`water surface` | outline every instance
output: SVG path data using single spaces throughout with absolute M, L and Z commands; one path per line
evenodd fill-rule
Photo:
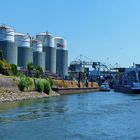
M 54 97 L 43 99 L 31 100 L 19 102 L 11 103 L 6 103 L 0 104 L 0 140 L 5 140 L 10 139 L 17 140 L 21 139 L 32 140 L 90 140 L 140 140 L 140 95 L 125 94 L 111 91 L 112 92 L 101 92 L 80 94 L 66 95 L 58 97 Z

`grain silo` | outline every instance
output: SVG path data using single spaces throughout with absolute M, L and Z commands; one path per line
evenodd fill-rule
M 18 48 L 18 66 L 21 67 L 26 68 L 28 63 L 31 62 L 33 62 L 33 58 L 32 49 L 30 43 L 31 40 L 29 34 L 17 33 L 15 33 L 15 41 Z
M 40 66 L 40 68 L 41 66 L 44 72 L 45 70 L 45 52 L 42 52 L 43 49 L 42 42 L 37 40 L 32 40 L 32 44 L 33 54 L 33 63 L 34 67 Z
M 68 51 L 66 49 L 66 44 L 67 46 L 66 41 L 64 38 L 60 37 L 55 37 L 54 40 L 54 45 L 56 49 L 57 47 L 56 52 L 56 73 L 61 76 L 64 77 L 67 75 L 68 75 Z
M 8 26 L 2 25 L 0 25 L 0 49 L 1 51 L 2 49 L 3 57 L 7 62 L 11 64 L 16 64 L 17 66 L 17 48 L 15 44 L 15 40 L 14 33 L 15 33 L 14 28 Z
M 50 70 L 49 71 L 54 74 L 56 73 L 56 48 L 54 48 L 54 37 L 50 34 L 47 32 L 45 33 L 41 33 L 36 36 L 36 39 L 42 41 L 43 45 L 43 53 L 44 51 L 46 56 L 45 57 L 46 70 Z

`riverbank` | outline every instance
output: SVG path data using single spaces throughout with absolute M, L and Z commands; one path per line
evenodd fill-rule
M 49 95 L 45 93 L 41 92 L 43 93 L 41 93 L 34 91 L 22 92 L 15 88 L 4 88 L 0 87 L 0 102 L 9 102 L 16 101 L 27 100 L 32 99 L 43 98 L 55 96 L 59 96 L 59 94 L 57 92 L 53 91 L 51 91 Z
M 41 92 L 33 91 L 25 91 L 23 92 L 15 88 L 0 88 L 0 102 L 8 102 L 17 101 L 28 100 L 32 99 L 43 98 L 57 96 L 71 94 L 86 93 L 90 92 L 94 92 L 99 91 L 99 89 L 93 88 L 69 88 L 56 90 L 56 89 L 51 90 L 50 94 L 49 95 L 43 92 L 39 93 Z
M 27 90 L 27 91 L 25 90 L 24 92 L 19 90 L 18 85 L 18 80 L 14 77 L 10 77 L 5 76 L 1 77 L 0 78 L 0 102 L 7 102 L 18 101 L 32 99 L 40 98 L 44 98 L 49 97 L 62 95 L 67 94 L 85 93 L 90 92 L 94 92 L 99 90 L 98 84 L 94 82 L 93 85 L 93 87 L 90 87 L 78 88 L 77 83 L 74 81 L 66 81 L 62 80 L 60 81 L 56 81 L 53 83 L 55 87 L 54 86 L 49 95 L 43 92 L 39 92 L 35 91 L 35 86 L 33 83 L 33 87 Z M 59 88 L 55 88 L 58 86 L 59 86 Z M 66 87 L 63 87 L 64 86 Z

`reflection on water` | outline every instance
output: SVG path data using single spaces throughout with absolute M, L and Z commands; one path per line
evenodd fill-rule
M 27 139 L 31 138 L 37 140 L 35 139 L 62 140 L 90 140 L 94 139 L 99 140 L 116 140 L 121 139 L 135 140 L 140 139 L 140 126 L 139 122 L 140 116 L 140 95 L 133 95 L 120 93 L 116 93 L 112 92 L 102 92 L 83 94 L 68 95 L 57 97 L 48 98 L 18 102 L 10 103 L 6 103 L 0 104 L 0 139 Z
M 53 96 L 51 100 L 50 98 L 46 99 L 30 100 L 17 102 L 11 103 L 4 103 L 0 104 L 0 122 L 15 121 L 34 120 L 32 119 L 46 118 L 51 117 L 51 116 L 63 113 L 66 110 L 65 107 L 64 101 L 63 104 L 59 104 L 59 98 L 54 97 Z M 61 101 L 63 101 L 63 98 L 61 98 Z M 64 96 L 65 98 L 66 100 L 66 96 Z

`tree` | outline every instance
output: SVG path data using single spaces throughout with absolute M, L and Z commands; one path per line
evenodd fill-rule
M 41 73 L 43 73 L 43 71 L 42 67 L 38 66 L 37 65 L 36 70 L 37 70 Z
M 27 67 L 28 71 L 32 71 L 34 68 L 32 61 L 31 63 L 30 61 L 27 65 Z
M 42 67 L 38 66 L 36 68 L 36 77 L 39 78 L 40 76 L 43 72 L 43 71 Z
M 27 64 L 28 74 L 30 77 L 31 75 L 32 77 L 31 72 L 34 68 L 33 64 L 34 63 L 30 62 Z

